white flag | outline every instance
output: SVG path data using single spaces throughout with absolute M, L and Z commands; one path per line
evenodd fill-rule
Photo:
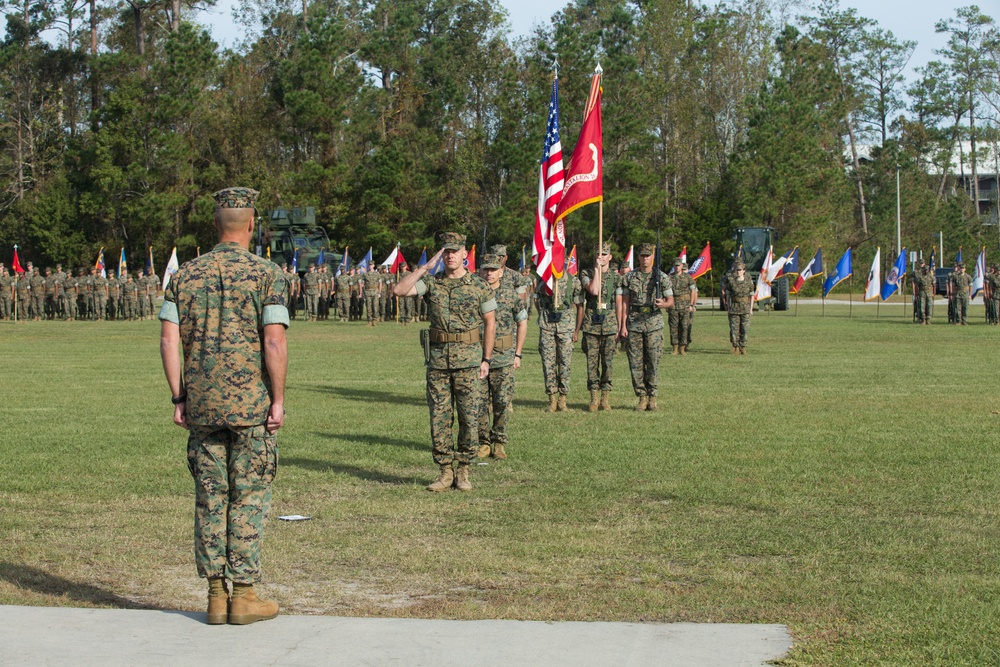
M 176 252 L 176 247 L 174 247 L 170 258 L 165 268 L 165 271 L 161 289 L 165 290 L 173 274 L 179 269 L 179 265 Z
M 770 268 L 773 262 L 773 246 L 770 246 L 766 256 L 762 265 L 762 270 L 758 276 L 754 300 L 757 301 L 772 297 L 771 284 L 767 280 L 767 276 Z
M 871 267 L 866 284 L 864 299 L 866 301 L 874 299 L 880 296 L 881 289 L 880 272 L 880 248 L 878 248 Z
M 625 259 L 625 262 L 630 270 L 634 270 L 634 259 L 633 255 L 634 245 L 630 245 L 630 248 Z
M 971 299 L 974 299 L 984 288 L 984 278 L 986 273 L 985 260 L 985 252 L 983 249 L 977 258 L 975 275 L 971 285 Z

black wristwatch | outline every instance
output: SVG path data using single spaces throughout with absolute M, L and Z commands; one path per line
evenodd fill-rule
M 171 397 L 171 401 L 173 405 L 178 405 L 186 402 L 187 398 L 186 392 L 178 397 Z
M 486 357 L 482 358 L 482 362 L 492 365 L 492 359 L 490 358 L 484 358 Z
M 520 359 L 521 357 L 522 359 L 522 355 L 520 354 L 516 354 L 515 352 L 515 357 Z

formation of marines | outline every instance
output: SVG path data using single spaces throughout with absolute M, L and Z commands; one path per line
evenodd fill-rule
M 64 271 L 61 264 L 40 271 L 29 261 L 24 273 L 15 275 L 0 263 L 0 320 L 43 320 L 127 320 L 134 321 L 152 319 L 161 281 L 151 268 L 136 274 L 127 273 L 119 278 L 112 270 L 103 275 L 95 268 L 80 267 L 75 276 L 72 270 Z

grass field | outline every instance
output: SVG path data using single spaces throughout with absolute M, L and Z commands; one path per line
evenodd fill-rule
M 517 387 L 508 461 L 475 468 L 473 493 L 430 494 L 422 489 L 437 473 L 431 457 L 417 327 L 295 322 L 289 332 L 288 421 L 280 436 L 281 458 L 272 515 L 302 513 L 315 518 L 303 523 L 270 522 L 265 543 L 265 592 L 291 613 L 457 618 L 785 623 L 796 641 L 785 665 L 1000 665 L 1000 449 L 997 444 L 1000 409 L 995 387 L 1000 330 L 982 324 L 982 306 L 974 307 L 972 327 L 947 326 L 940 306 L 934 327 L 913 326 L 900 308 L 855 308 L 799 306 L 797 313 L 755 313 L 748 358 L 729 355 L 727 320 L 721 313 L 698 312 L 693 349 L 686 358 L 664 357 L 660 367 L 661 412 L 635 415 L 625 353 L 616 357 L 613 413 L 586 414 L 585 363 L 579 350 L 574 360 L 570 413 L 547 415 L 533 325 Z M 204 592 L 191 557 L 192 484 L 184 462 L 185 433 L 171 424 L 171 405 L 158 360 L 158 323 L 0 323 L 0 462 L 0 604 L 203 609 Z

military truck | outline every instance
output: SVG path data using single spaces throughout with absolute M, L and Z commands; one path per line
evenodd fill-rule
M 317 223 L 314 207 L 300 207 L 287 209 L 264 210 L 258 221 L 258 234 L 257 245 L 259 254 L 266 256 L 269 247 L 271 260 L 277 263 L 292 264 L 294 256 L 298 254 L 299 273 L 304 273 L 310 263 L 316 263 L 322 251 L 325 263 L 335 266 L 341 261 L 342 254 L 336 254 L 331 251 L 331 245 L 325 229 Z
M 772 247 L 778 238 L 776 231 L 770 227 L 736 227 L 733 236 L 738 248 L 742 248 L 743 260 L 746 265 L 747 275 L 756 283 L 757 279 L 763 268 L 768 249 Z M 770 306 L 777 310 L 783 311 L 788 309 L 789 284 L 786 276 L 773 281 L 771 286 L 772 296 L 759 302 L 762 307 Z

